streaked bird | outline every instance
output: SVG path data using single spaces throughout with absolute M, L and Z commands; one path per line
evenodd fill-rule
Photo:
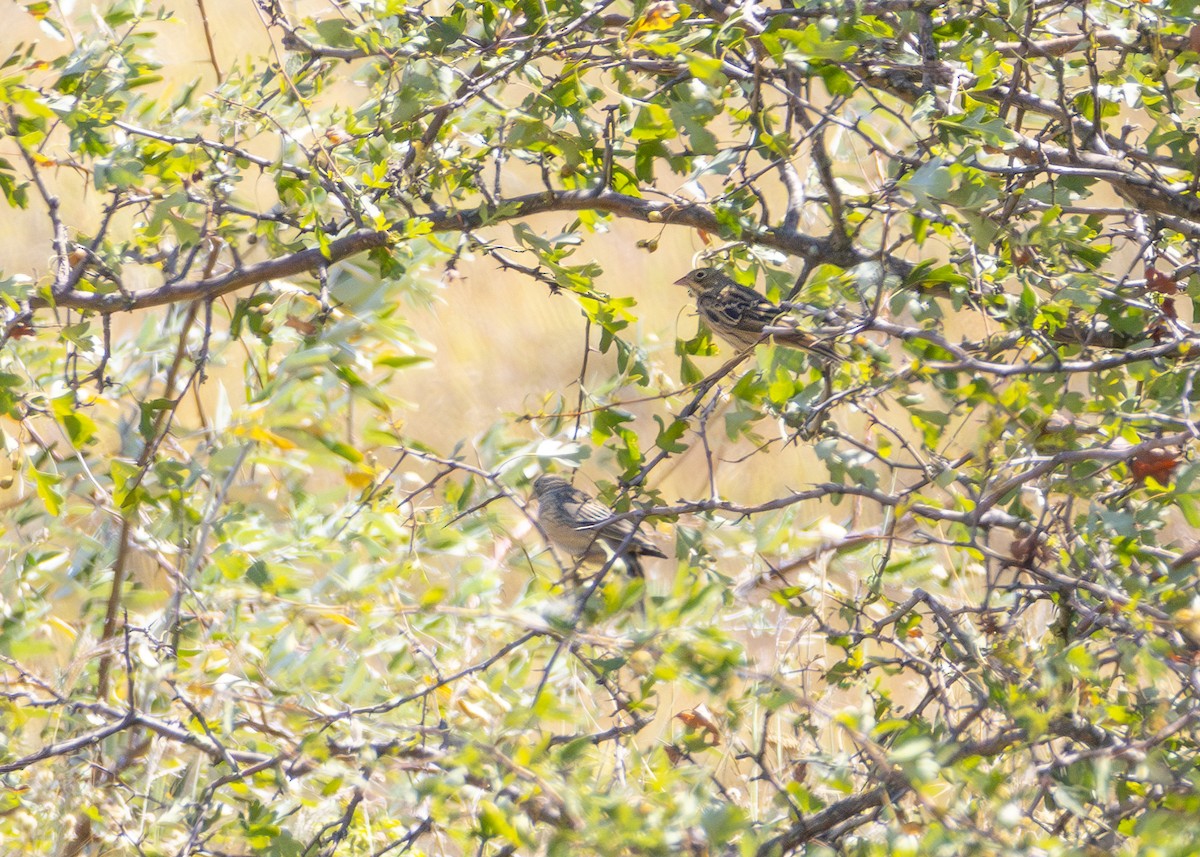
M 640 577 L 643 573 L 639 556 L 667 557 L 658 547 L 636 532 L 636 523 L 626 518 L 615 519 L 616 512 L 560 477 L 543 475 L 534 482 L 533 493 L 538 505 L 536 516 L 540 525 L 554 545 L 575 558 L 593 562 L 603 562 L 611 552 L 619 550 L 629 574 Z
M 700 268 L 690 272 L 674 284 L 687 287 L 695 299 L 699 315 L 712 331 L 739 350 L 746 350 L 768 338 L 781 346 L 801 349 L 828 360 L 840 359 L 831 346 L 812 333 L 801 329 L 786 314 L 786 310 L 768 300 L 754 290 L 738 283 L 721 271 L 711 268 Z

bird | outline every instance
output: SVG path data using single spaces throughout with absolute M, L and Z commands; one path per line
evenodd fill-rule
M 642 556 L 667 558 L 661 550 L 636 531 L 637 525 L 630 519 L 615 519 L 616 513 L 561 477 L 543 474 L 533 483 L 533 494 L 538 506 L 536 517 L 549 540 L 574 558 L 594 562 L 604 561 L 610 551 L 620 551 L 628 574 L 635 577 L 644 577 L 640 560 Z
M 840 359 L 833 348 L 812 333 L 798 328 L 793 321 L 784 317 L 786 310 L 768 300 L 754 290 L 736 282 L 729 276 L 714 268 L 699 268 L 690 272 L 674 283 L 687 287 L 695 299 L 698 313 L 711 330 L 739 350 L 749 349 L 768 337 L 778 345 L 801 349 L 828 360 Z

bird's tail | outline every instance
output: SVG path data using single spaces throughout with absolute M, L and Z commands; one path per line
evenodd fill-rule
M 834 349 L 831 344 L 820 339 L 809 332 L 797 330 L 784 330 L 777 332 L 772 331 L 772 339 L 776 344 L 803 350 L 828 361 L 839 361 L 843 359 Z
M 641 562 L 637 554 L 630 552 L 626 552 L 622 557 L 627 573 L 632 577 L 644 579 L 645 575 Z

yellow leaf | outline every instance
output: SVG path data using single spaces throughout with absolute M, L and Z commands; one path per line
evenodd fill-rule
M 250 439 L 273 446 L 281 450 L 291 450 L 296 448 L 295 444 L 286 438 L 274 432 L 259 426 L 252 426 L 245 433 Z
M 72 641 L 76 639 L 78 635 L 75 628 L 63 620 L 55 616 L 49 616 L 49 624 L 55 629 Z
M 630 37 L 643 32 L 667 30 L 681 17 L 678 7 L 672 0 L 658 0 L 658 2 L 651 3 L 635 24 L 630 33 Z
M 315 611 L 318 617 L 355 629 L 359 627 L 354 620 L 340 612 L 332 610 L 325 610 L 319 609 Z
M 469 700 L 460 697 L 454 702 L 457 708 L 469 717 L 481 723 L 486 723 L 491 721 L 492 719 L 489 713 L 483 706 Z

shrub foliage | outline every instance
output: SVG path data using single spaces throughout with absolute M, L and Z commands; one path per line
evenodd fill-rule
M 900 0 L 764 3 L 469 0 L 415 6 L 362 0 L 314 7 L 308 19 L 271 0 L 235 18 L 266 37 L 261 55 L 223 56 L 231 26 L 198 12 L 210 64 L 185 85 L 163 42 L 172 11 L 128 0 L 69 18 L 42 1 L 23 5 L 46 36 L 8 50 L 0 76 L 0 184 L 11 223 L 32 224 L 44 264 L 4 263 L 0 406 L 8 464 L 2 514 L 0 838 L 30 854 L 228 855 L 441 854 L 1190 854 L 1199 802 L 1200 610 L 1193 317 L 1200 233 L 1200 35 L 1191 0 Z M 498 270 L 580 307 L 590 340 L 569 345 L 586 386 L 530 392 L 545 410 L 467 438 L 448 414 L 441 444 L 421 443 L 405 429 L 404 378 L 453 369 L 423 346 L 421 332 L 462 266 Z M 620 220 L 641 223 L 636 255 L 683 245 L 777 301 L 840 354 L 828 363 L 767 343 L 740 355 L 705 330 L 664 346 L 640 335 L 638 296 L 671 283 L 635 283 L 597 262 L 588 241 Z M 582 463 L 603 499 L 675 548 L 644 582 L 547 552 L 526 501 L 532 476 Z

